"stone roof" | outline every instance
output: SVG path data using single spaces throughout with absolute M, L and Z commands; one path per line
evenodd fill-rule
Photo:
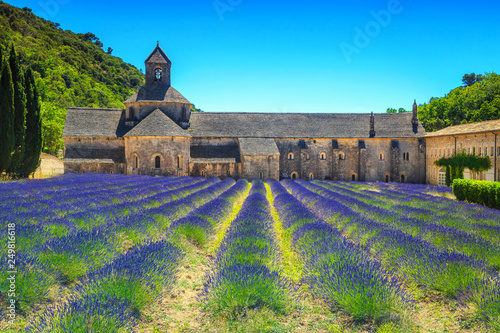
M 285 113 L 229 113 L 197 112 L 191 114 L 190 123 L 191 136 L 200 137 L 278 138 L 370 138 L 370 114 L 342 113 L 321 113 L 317 114 Z M 426 134 L 420 122 L 417 127 L 418 131 L 414 133 L 411 121 L 412 113 L 386 114 L 374 114 L 375 124 L 375 138 L 397 138 L 420 137 Z
M 110 159 L 69 159 L 65 158 L 64 161 L 64 163 L 70 163 L 68 164 L 74 163 L 78 164 L 89 163 L 110 164 L 125 164 L 125 162 L 115 162 L 114 160 Z
M 97 147 L 89 145 L 84 146 L 70 146 L 66 147 L 65 156 L 65 163 L 69 160 L 73 161 L 78 160 L 110 160 L 114 163 L 125 163 L 125 147 L 105 148 Z M 85 162 L 88 163 L 105 163 L 103 162 Z
M 275 141 L 273 138 L 238 138 L 239 142 L 241 151 L 244 156 L 276 155 L 280 155 L 280 154 Z
M 143 86 L 136 92 L 125 101 L 125 103 L 131 103 L 141 101 L 155 101 L 178 103 L 191 104 L 187 99 L 174 88 L 170 86 L 163 85 L 159 83 L 155 83 L 147 86 Z
M 464 124 L 452 126 L 439 130 L 435 132 L 430 132 L 425 135 L 425 137 L 432 137 L 454 135 L 460 135 L 476 133 L 483 133 L 487 132 L 500 131 L 500 119 L 496 119 L 498 120 L 494 120 L 472 123 L 468 124 Z
M 65 137 L 118 137 L 123 135 L 123 119 L 121 119 L 123 110 L 119 109 L 108 109 L 86 108 L 75 108 L 69 107 L 67 114 L 65 124 L 62 136 Z
M 163 51 L 159 45 L 157 45 L 157 46 L 146 59 L 145 63 L 151 62 L 149 63 L 171 63 L 170 59 L 168 57 L 164 51 Z
M 188 131 L 183 129 L 173 121 L 159 109 L 155 109 L 154 111 L 145 118 L 124 136 L 126 137 L 139 136 L 170 136 L 191 137 Z
M 219 146 L 209 145 L 192 145 L 190 148 L 190 163 L 240 163 L 241 161 L 239 147 L 236 145 L 223 145 Z

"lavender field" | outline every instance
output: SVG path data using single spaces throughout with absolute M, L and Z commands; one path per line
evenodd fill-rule
M 453 200 L 451 189 L 412 184 L 287 180 L 254 181 L 211 178 L 130 176 L 95 174 L 68 175 L 50 179 L 0 183 L 1 258 L 0 287 L 0 330 L 8 332 L 491 332 L 500 331 L 500 211 Z

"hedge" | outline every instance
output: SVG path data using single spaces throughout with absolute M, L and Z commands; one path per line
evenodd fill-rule
M 488 207 L 500 209 L 500 183 L 496 182 L 460 179 L 455 179 L 453 182 L 453 192 L 457 199 L 457 200 L 480 204 Z

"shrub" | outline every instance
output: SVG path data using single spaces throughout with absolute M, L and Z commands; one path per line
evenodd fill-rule
M 482 181 L 473 180 L 455 179 L 453 182 L 453 192 L 458 200 L 463 201 L 480 204 L 492 208 L 500 208 L 500 184 L 496 182 Z

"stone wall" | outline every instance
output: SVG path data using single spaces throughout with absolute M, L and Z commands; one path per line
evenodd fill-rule
M 123 138 L 75 138 L 67 137 L 63 139 L 65 148 L 64 155 L 65 159 L 111 159 L 116 162 L 123 163 L 125 162 L 125 143 Z
M 181 137 L 125 137 L 126 146 L 125 153 L 127 164 L 127 174 L 160 175 L 167 176 L 172 175 L 185 176 L 189 176 L 189 155 L 190 139 Z M 160 160 L 160 166 L 158 169 L 155 164 L 157 155 Z
M 464 171 L 464 178 L 469 179 L 473 179 L 493 181 L 500 181 L 500 160 L 499 143 L 500 131 L 488 133 L 433 137 L 426 137 L 425 139 L 427 148 L 426 153 L 427 162 L 426 163 L 426 171 L 427 175 L 426 180 L 426 184 L 436 185 L 440 185 L 440 173 L 441 175 L 441 184 L 443 184 L 445 174 L 445 170 L 436 166 L 434 162 L 443 157 L 452 157 L 457 152 L 464 152 L 468 154 L 475 154 L 479 156 L 483 156 L 487 155 L 490 159 L 492 167 L 490 170 L 478 174 L 473 173 L 468 170 Z
M 263 180 L 274 179 L 279 180 L 280 170 L 280 159 L 278 155 L 260 156 L 243 156 L 243 177 L 249 180 L 258 179 L 265 179 Z

